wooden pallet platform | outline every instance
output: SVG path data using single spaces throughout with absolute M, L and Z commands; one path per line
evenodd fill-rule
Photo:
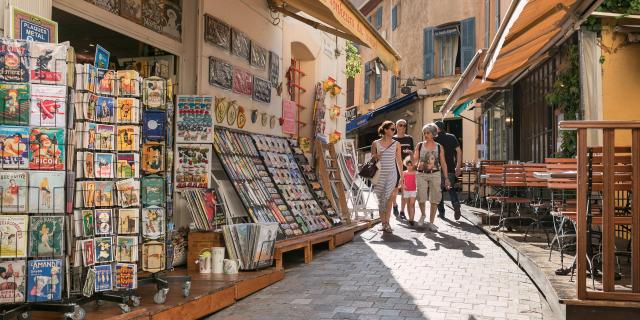
M 170 282 L 170 289 L 165 304 L 160 305 L 153 303 L 153 296 L 156 291 L 154 285 L 145 285 L 137 290 L 142 299 L 140 307 L 132 307 L 131 312 L 123 314 L 120 309 L 115 303 L 107 302 L 99 306 L 93 301 L 82 306 L 87 312 L 86 320 L 110 320 L 133 319 L 157 320 L 172 319 L 198 319 L 211 314 L 233 304 L 238 300 L 258 291 L 284 278 L 284 271 L 273 268 L 252 272 L 242 272 L 236 275 L 200 274 L 196 272 L 188 272 L 183 268 L 174 270 L 168 275 L 180 275 L 189 274 L 192 278 L 192 284 L 189 297 L 183 297 L 182 283 Z M 63 315 L 51 313 L 34 312 L 31 319 L 63 319 Z
M 304 260 L 306 264 L 310 263 L 313 257 L 313 245 L 320 243 L 328 243 L 329 250 L 334 250 L 336 246 L 352 241 L 356 231 L 368 228 L 372 225 L 371 221 L 359 221 L 352 223 L 313 233 L 286 240 L 277 241 L 275 247 L 274 259 L 276 263 L 276 269 L 283 270 L 283 254 L 296 250 L 304 249 Z

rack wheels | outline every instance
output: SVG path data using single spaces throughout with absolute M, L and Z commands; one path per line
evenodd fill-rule
M 86 311 L 81 307 L 77 305 L 76 305 L 73 312 L 65 313 L 65 320 L 81 320 L 85 319 L 86 315 Z
M 17 315 L 17 319 L 20 320 L 30 320 L 31 318 L 31 313 L 28 311 L 24 311 L 26 312 L 22 312 Z
M 118 305 L 120 309 L 121 309 L 122 313 L 127 313 L 131 311 L 130 306 L 125 303 L 121 303 L 119 304 Z
M 183 288 L 183 295 L 184 297 L 188 297 L 190 295 L 191 281 L 186 281 L 183 285 L 182 290 Z
M 138 296 L 130 296 L 131 305 L 134 307 L 136 307 L 140 306 L 141 302 L 141 298 Z
M 154 296 L 153 299 L 156 304 L 163 304 L 165 303 L 167 294 L 168 294 L 169 288 L 165 288 L 158 290 Z

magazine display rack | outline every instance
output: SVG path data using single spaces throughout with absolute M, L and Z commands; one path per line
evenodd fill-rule
M 0 174 L 0 319 L 18 316 L 23 319 L 29 319 L 32 311 L 49 311 L 63 313 L 68 319 L 79 319 L 82 315 L 78 305 L 68 300 L 71 293 L 70 281 L 69 246 L 69 192 L 73 184 L 73 172 L 64 171 L 72 164 L 73 142 L 69 139 L 72 129 L 73 116 L 69 114 L 67 90 L 67 45 L 8 39 L 0 39 L 0 55 L 4 62 L 0 68 Z

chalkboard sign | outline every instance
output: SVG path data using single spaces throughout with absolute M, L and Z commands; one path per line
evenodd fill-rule
M 255 43 L 255 41 L 251 41 L 251 57 L 250 61 L 251 65 L 258 68 L 263 69 L 266 67 L 267 55 L 267 50 Z
M 269 76 L 269 80 L 274 88 L 278 86 L 279 78 L 279 56 L 275 53 L 271 51 L 269 53 L 269 68 L 268 72 Z
M 271 99 L 271 82 L 267 81 L 256 76 L 253 76 L 253 100 L 268 103 L 270 103 Z
M 231 90 L 232 88 L 233 69 L 232 65 L 222 60 L 218 59 L 214 57 L 209 57 L 209 83 L 216 86 L 220 87 L 224 89 Z
M 232 40 L 231 53 L 248 61 L 249 61 L 250 55 L 250 40 L 246 36 L 246 35 L 236 29 L 232 29 Z
M 230 50 L 231 44 L 231 31 L 230 27 L 226 24 L 209 15 L 205 15 L 205 30 L 204 34 L 205 38 L 205 41 L 209 42 L 226 50 Z

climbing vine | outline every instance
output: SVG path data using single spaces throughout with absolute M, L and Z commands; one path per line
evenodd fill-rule
M 557 108 L 564 114 L 564 120 L 578 120 L 580 103 L 580 83 L 579 66 L 578 49 L 576 45 L 572 45 L 567 48 L 569 60 L 569 65 L 563 72 L 559 74 L 553 85 L 553 90 L 544 97 L 548 104 Z M 577 137 L 575 131 L 562 131 L 561 135 L 562 140 L 558 157 L 574 157 L 576 153 Z
M 345 50 L 346 54 L 346 58 L 345 75 L 349 78 L 354 78 L 357 74 L 361 72 L 362 66 L 361 59 L 358 50 L 355 46 L 351 41 L 347 41 Z

